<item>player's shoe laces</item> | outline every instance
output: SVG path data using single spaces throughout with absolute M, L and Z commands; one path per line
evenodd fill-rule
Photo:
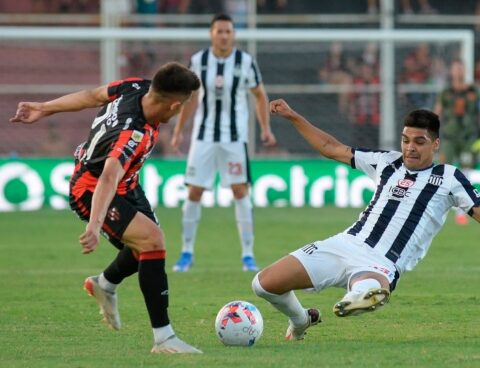
M 307 322 L 305 325 L 298 327 L 299 326 L 294 326 L 291 320 L 289 320 L 289 326 L 286 331 L 285 340 L 289 341 L 292 340 L 303 340 L 305 336 L 306 331 L 309 327 L 314 326 L 321 322 L 321 315 L 319 310 L 314 308 L 309 309 L 304 311 L 307 315 Z
M 374 311 L 383 306 L 389 301 L 390 295 L 389 290 L 382 288 L 375 288 L 363 293 L 347 293 L 342 300 L 335 304 L 332 311 L 339 317 L 343 317 L 362 314 L 362 313 Z
M 259 270 L 256 264 L 254 257 L 250 256 L 246 256 L 242 258 L 243 267 L 243 271 L 249 271 L 256 272 Z
M 162 342 L 158 343 L 154 343 L 154 345 L 150 352 L 154 353 L 163 353 L 167 354 L 182 353 L 203 353 L 202 351 L 186 343 L 174 335 L 173 335 L 168 338 Z
M 119 330 L 121 327 L 121 323 L 117 303 L 117 294 L 103 290 L 100 286 L 98 282 L 98 276 L 90 276 L 85 280 L 84 284 L 84 288 L 89 295 L 95 297 L 96 300 L 100 308 L 100 314 L 102 314 L 106 323 L 115 330 Z
M 173 271 L 176 272 L 187 272 L 193 265 L 193 254 L 188 252 L 182 252 L 180 257 L 176 264 L 173 267 Z

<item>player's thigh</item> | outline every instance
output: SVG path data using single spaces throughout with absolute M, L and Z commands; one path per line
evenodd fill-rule
M 220 146 L 220 152 L 217 157 L 219 170 L 220 173 L 221 185 L 228 188 L 234 184 L 249 183 L 251 182 L 250 170 L 247 146 L 244 142 L 233 142 L 231 143 L 222 143 Z
M 312 287 L 312 282 L 302 263 L 295 257 L 291 255 L 287 255 L 281 259 L 261 271 L 258 276 L 260 283 L 265 290 L 271 293 L 278 294 L 283 294 L 291 290 L 306 289 Z
M 348 279 L 346 271 L 348 264 L 348 255 L 342 246 L 342 240 L 338 235 L 321 241 L 315 241 L 300 248 L 290 254 L 299 260 L 305 269 L 311 280 L 312 286 L 317 292 L 329 287 L 346 287 Z
M 161 250 L 165 250 L 165 241 L 163 232 L 154 221 L 142 213 L 141 212 L 137 212 L 128 225 L 123 233 L 121 241 L 133 249 L 140 253 L 143 252 Z
M 217 170 L 216 163 L 216 143 L 212 143 L 199 141 L 193 141 L 192 145 L 189 152 L 185 177 L 185 183 L 188 185 L 193 185 L 204 188 L 209 189 L 213 188 L 215 178 Z

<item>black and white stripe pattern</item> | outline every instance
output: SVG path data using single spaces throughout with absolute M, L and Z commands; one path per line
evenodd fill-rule
M 190 64 L 191 69 L 200 77 L 203 86 L 200 96 L 199 105 L 194 118 L 194 127 L 193 138 L 199 140 L 207 142 L 248 142 L 248 94 L 250 89 L 259 86 L 262 82 L 261 74 L 255 61 L 249 54 L 235 48 L 231 54 L 225 59 L 216 58 L 210 49 L 205 49 L 193 55 Z
M 359 220 L 346 231 L 354 243 L 368 245 L 396 264 L 400 272 L 412 269 L 428 250 L 434 235 L 439 231 L 445 220 L 448 210 L 453 206 L 460 207 L 467 213 L 475 206 L 480 206 L 480 195 L 477 191 L 459 170 L 450 165 L 438 165 L 429 167 L 423 170 L 414 172 L 407 170 L 403 164 L 401 153 L 397 152 L 369 152 L 357 150 L 354 154 L 353 166 L 359 168 L 377 182 L 377 188 L 374 196 Z

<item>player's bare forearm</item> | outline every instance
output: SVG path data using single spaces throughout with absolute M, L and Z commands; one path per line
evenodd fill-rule
M 102 86 L 91 90 L 85 90 L 65 95 L 59 98 L 44 103 L 44 111 L 50 114 L 61 112 L 79 111 L 88 108 L 98 107 L 104 105 L 109 101 L 108 96 L 108 86 Z
M 92 198 L 92 207 L 90 217 L 85 231 L 80 237 L 80 242 L 83 248 L 83 253 L 87 254 L 95 250 L 98 244 L 99 238 L 99 234 L 106 217 L 108 209 L 112 200 L 115 195 L 118 184 L 125 172 L 117 158 L 109 158 L 106 162 L 102 173 L 100 176 Z
M 269 104 L 268 97 L 264 88 L 262 84 L 257 87 L 251 90 L 255 97 L 255 108 L 257 117 L 261 130 L 261 138 L 265 146 L 271 146 L 276 144 L 276 139 L 271 130 L 270 118 L 269 111 Z
M 349 164 L 353 155 L 350 147 L 340 142 L 335 138 L 312 124 L 305 118 L 292 109 L 290 107 L 282 98 L 278 100 L 275 100 L 270 103 L 270 109 L 272 113 L 275 113 L 289 120 L 292 124 L 303 137 L 313 148 L 326 157 L 345 163 Z
M 100 106 L 108 102 L 107 86 L 103 86 L 92 90 L 86 90 L 66 95 L 50 101 L 44 102 L 19 102 L 15 115 L 10 120 L 10 122 L 15 123 L 32 124 L 47 116 L 60 112 L 77 111 L 87 108 Z
M 196 92 L 193 92 L 190 98 L 184 105 L 179 115 L 174 129 L 174 133 L 178 134 L 182 131 L 187 121 L 189 120 L 196 110 L 198 106 L 198 97 L 199 91 L 194 91 Z

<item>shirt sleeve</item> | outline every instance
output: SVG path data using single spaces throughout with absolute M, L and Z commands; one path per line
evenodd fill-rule
M 401 153 L 394 151 L 378 151 L 358 149 L 354 149 L 352 162 L 351 163 L 352 168 L 355 168 L 360 170 L 370 177 L 371 179 L 375 180 L 377 176 L 377 172 L 381 171 L 386 166 L 390 163 L 401 157 Z
M 131 82 L 139 82 L 144 80 L 141 78 L 134 77 L 130 77 L 125 79 L 114 81 L 108 84 L 108 90 L 107 88 L 108 97 L 110 102 L 115 100 L 115 99 L 129 88 L 133 88 L 131 86 Z
M 262 82 L 262 76 L 256 60 L 252 58 L 251 61 L 248 71 L 247 80 L 248 78 L 248 87 L 251 88 L 255 88 L 261 84 Z
M 455 169 L 454 176 L 452 183 L 451 192 L 453 196 L 455 206 L 460 208 L 467 213 L 471 215 L 473 207 L 480 207 L 480 194 L 479 190 L 475 188 L 460 170 Z
M 127 171 L 132 163 L 136 157 L 139 157 L 145 146 L 147 142 L 148 138 L 144 132 L 137 130 L 122 130 L 118 138 L 114 143 L 111 150 L 108 155 L 108 157 L 113 157 L 117 158 L 120 162 L 124 170 Z

